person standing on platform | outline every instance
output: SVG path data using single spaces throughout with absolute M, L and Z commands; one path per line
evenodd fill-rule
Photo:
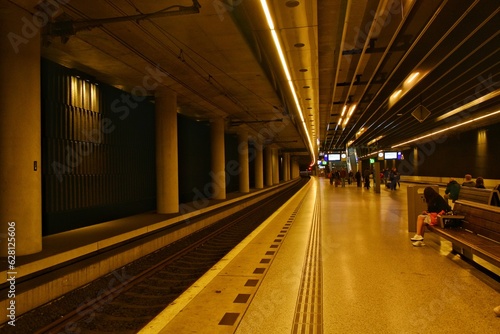
M 335 170 L 334 173 L 334 177 L 335 187 L 338 187 L 340 183 L 340 172 L 337 170 Z
M 413 242 L 413 246 L 423 246 L 424 235 L 425 229 L 425 224 L 431 224 L 431 213 L 437 214 L 443 211 L 446 212 L 452 209 L 447 203 L 443 197 L 431 187 L 426 187 L 424 190 L 424 197 L 427 204 L 427 210 L 418 216 L 417 221 L 417 227 L 416 234 L 411 239 Z
M 345 169 L 346 168 L 342 168 L 340 172 L 341 184 L 342 187 L 345 187 L 346 177 L 347 177 L 347 173 Z
M 355 174 L 356 181 L 357 183 L 357 187 L 361 187 L 361 174 L 359 170 L 357 170 L 357 172 Z
M 396 168 L 392 168 L 392 169 L 389 175 L 390 183 L 390 190 L 396 190 L 396 186 L 398 178 L 397 179 L 397 172 Z
M 462 186 L 475 187 L 476 185 L 476 184 L 472 179 L 472 178 L 471 174 L 466 174 L 465 176 L 465 180 L 462 184 Z
M 461 186 L 458 183 L 454 178 L 450 178 L 449 182 L 446 187 L 445 192 L 444 198 L 447 202 L 451 199 L 453 203 L 458 199 L 459 194 Z
M 364 178 L 365 188 L 368 189 L 370 188 L 370 175 L 371 173 L 369 169 L 367 168 L 364 172 Z
M 388 177 L 386 183 L 386 187 L 390 189 L 391 191 L 392 189 L 392 185 L 393 175 L 394 177 L 393 172 L 393 171 L 392 168 L 389 172 Z

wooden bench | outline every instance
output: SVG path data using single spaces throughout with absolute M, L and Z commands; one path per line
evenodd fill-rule
M 499 192 L 496 190 L 488 189 L 484 189 L 472 187 L 462 186 L 458 196 L 458 200 L 463 200 L 475 202 L 490 205 L 500 206 L 500 199 Z
M 473 261 L 473 256 L 476 255 L 483 259 L 500 268 L 500 207 L 482 204 L 474 202 L 462 200 L 457 200 L 454 205 L 453 209 L 456 214 L 463 216 L 461 226 L 457 228 L 443 228 L 440 224 L 433 226 L 428 226 L 429 229 L 444 238 L 452 242 L 454 251 L 458 252 L 462 256 Z M 451 216 L 441 216 L 439 220 L 448 219 Z

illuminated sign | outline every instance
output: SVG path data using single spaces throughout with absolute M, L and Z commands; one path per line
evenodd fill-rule
M 389 160 L 393 159 L 397 159 L 397 152 L 384 152 L 384 159 Z
M 328 154 L 328 161 L 341 161 L 341 155 L 338 153 L 331 153 L 333 154 Z

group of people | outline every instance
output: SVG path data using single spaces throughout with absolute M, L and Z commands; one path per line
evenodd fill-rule
M 454 178 L 450 178 L 450 179 L 446 187 L 445 192 L 444 198 L 446 201 L 451 200 L 455 202 L 458 198 L 461 187 L 466 187 L 485 188 L 484 181 L 483 177 L 476 177 L 476 181 L 472 180 L 471 174 L 466 174 L 464 178 L 464 182 L 460 185 Z
M 361 187 L 362 180 L 364 183 L 364 187 L 369 190 L 370 186 L 370 179 L 372 172 L 367 168 L 362 175 L 358 169 L 354 175 L 352 171 L 347 172 L 345 168 L 339 169 L 334 169 L 326 174 L 327 177 L 330 181 L 331 185 L 335 184 L 336 187 L 340 185 L 345 188 L 346 181 L 350 185 L 355 179 L 357 187 Z M 399 184 L 399 177 L 394 177 L 394 181 Z
M 458 198 L 461 187 L 468 187 L 485 188 L 484 183 L 484 179 L 481 177 L 476 178 L 473 182 L 471 174 L 466 174 L 464 178 L 464 182 L 460 185 L 454 178 L 450 178 L 445 190 L 445 194 L 443 197 L 431 187 L 426 187 L 423 194 L 427 205 L 427 210 L 417 217 L 417 230 L 415 236 L 411 238 L 414 246 L 422 246 L 423 244 L 425 228 L 425 224 L 431 224 L 431 218 L 433 214 L 438 214 L 442 212 L 447 212 L 451 210 L 448 200 L 455 202 Z
M 435 190 L 431 187 L 426 187 L 423 193 L 427 206 L 427 210 L 418 215 L 417 220 L 416 234 L 411 239 L 413 246 L 419 247 L 425 245 L 423 243 L 426 224 L 434 224 L 432 217 L 441 213 L 450 211 L 451 208 L 446 199 L 450 198 L 456 200 L 461 187 L 456 180 L 452 178 L 448 184 L 446 190 L 446 195 L 443 197 Z M 465 187 L 471 187 L 484 188 L 484 180 L 481 178 L 477 178 L 475 183 L 472 179 L 471 175 L 467 173 L 465 180 L 461 185 Z M 500 318 L 500 305 L 493 309 L 496 316 Z
M 400 188 L 400 175 L 395 167 L 391 169 L 387 168 L 382 171 L 379 176 L 381 184 L 385 184 L 388 189 L 392 190 L 396 190 L 396 186 Z M 364 187 L 369 190 L 370 187 L 370 177 L 372 173 L 369 169 L 365 169 L 363 176 L 364 182 Z M 360 187 L 361 179 L 361 173 L 358 171 L 356 174 L 356 178 L 358 181 L 358 187 Z
M 330 182 L 331 185 L 335 184 L 336 188 L 339 184 L 343 187 L 345 187 L 346 180 L 349 185 L 353 182 L 353 173 L 352 171 L 346 172 L 348 171 L 344 168 L 339 169 L 341 170 L 335 169 L 328 173 L 327 177 L 329 178 Z
M 380 173 L 380 176 L 382 181 L 386 186 L 386 188 L 389 188 L 392 192 L 392 190 L 396 190 L 396 186 L 400 187 L 400 174 L 398 173 L 396 168 L 395 167 L 391 169 L 388 168 L 384 169 L 384 171 Z

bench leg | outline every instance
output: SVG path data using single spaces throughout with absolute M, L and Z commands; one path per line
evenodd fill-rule
M 466 248 L 464 249 L 463 250 L 463 256 L 470 260 L 473 260 L 473 255 L 471 249 Z
M 458 245 L 457 245 L 453 243 L 452 244 L 452 248 L 454 253 L 461 254 L 462 254 L 463 250 L 463 248 Z
M 473 255 L 471 249 L 462 247 L 461 246 L 454 243 L 452 243 L 452 246 L 453 252 L 460 254 L 462 256 L 463 256 L 468 259 L 471 260 L 473 259 Z

